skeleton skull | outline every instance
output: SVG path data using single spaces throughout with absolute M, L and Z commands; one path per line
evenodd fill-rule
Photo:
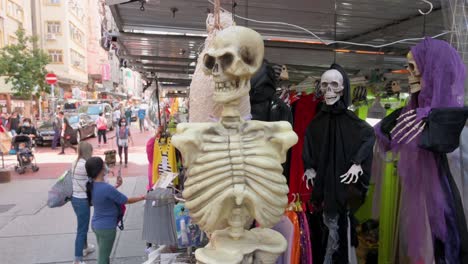
M 410 75 L 408 77 L 410 88 L 410 93 L 415 93 L 421 90 L 421 75 L 415 60 L 412 54 L 412 52 L 409 52 L 407 56 L 408 64 L 407 68 L 409 72 Z
M 244 96 L 248 95 L 250 88 L 250 78 L 260 67 L 262 63 L 264 54 L 264 46 L 262 36 L 251 29 L 239 26 L 233 26 L 220 31 L 213 41 L 213 44 L 204 56 L 203 63 L 205 74 L 212 75 L 215 82 L 214 101 L 222 104 L 237 100 Z
M 391 84 L 391 89 L 393 93 L 398 93 L 402 90 L 401 89 L 399 82 L 395 81 L 392 81 Z
M 343 83 L 343 77 L 340 72 L 334 69 L 326 71 L 321 77 L 320 88 L 322 94 L 324 94 L 324 98 L 327 105 L 332 105 L 339 101 L 342 94 L 344 88 Z

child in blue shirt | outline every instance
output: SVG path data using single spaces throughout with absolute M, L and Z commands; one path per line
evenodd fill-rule
M 85 166 L 87 174 L 91 181 L 87 183 L 87 194 L 89 203 L 94 206 L 94 214 L 92 220 L 92 228 L 96 235 L 98 247 L 98 264 L 110 264 L 110 256 L 116 235 L 116 229 L 120 212 L 121 205 L 135 203 L 145 199 L 145 195 L 128 198 L 114 187 L 106 182 L 104 178 L 106 171 L 106 167 L 101 157 L 92 157 L 87 160 Z

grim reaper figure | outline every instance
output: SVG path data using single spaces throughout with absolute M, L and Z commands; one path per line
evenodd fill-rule
M 396 111 L 384 119 L 375 127 L 378 138 L 378 147 L 383 151 L 392 151 L 399 154 L 398 167 L 398 174 L 401 180 L 401 193 L 399 213 L 399 246 L 398 255 L 401 263 L 468 263 L 468 233 L 459 192 L 449 169 L 446 154 L 458 148 L 460 133 L 466 121 L 467 113 L 463 107 L 464 93 L 465 67 L 461 58 L 455 49 L 444 41 L 427 38 L 412 48 L 407 57 L 411 98 L 406 107 Z
M 357 245 L 357 238 L 353 226 L 353 213 L 362 205 L 368 187 L 372 160 L 373 147 L 375 139 L 372 127 L 358 117 L 351 111 L 347 109 L 350 95 L 350 87 L 349 80 L 344 70 L 338 64 L 333 64 L 330 70 L 326 71 L 321 78 L 320 87 L 325 103 L 307 128 L 304 144 L 303 158 L 306 171 L 307 181 L 313 180 L 314 188 L 312 194 L 312 201 L 318 210 L 323 209 L 323 220 L 329 231 L 325 254 L 324 259 L 324 264 L 341 263 L 357 263 L 356 256 L 354 249 Z

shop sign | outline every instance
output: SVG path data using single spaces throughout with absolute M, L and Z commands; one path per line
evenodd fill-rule
M 82 99 L 81 96 L 81 92 L 83 92 L 79 89 L 81 88 L 75 87 L 72 90 L 72 97 L 75 99 Z

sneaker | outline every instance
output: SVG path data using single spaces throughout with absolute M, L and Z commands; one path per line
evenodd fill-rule
M 64 152 L 60 152 L 60 153 L 57 154 L 59 155 L 64 155 L 65 153 Z
M 83 250 L 83 256 L 86 256 L 94 252 L 95 250 L 95 245 L 91 244 L 88 244 L 88 247 Z

